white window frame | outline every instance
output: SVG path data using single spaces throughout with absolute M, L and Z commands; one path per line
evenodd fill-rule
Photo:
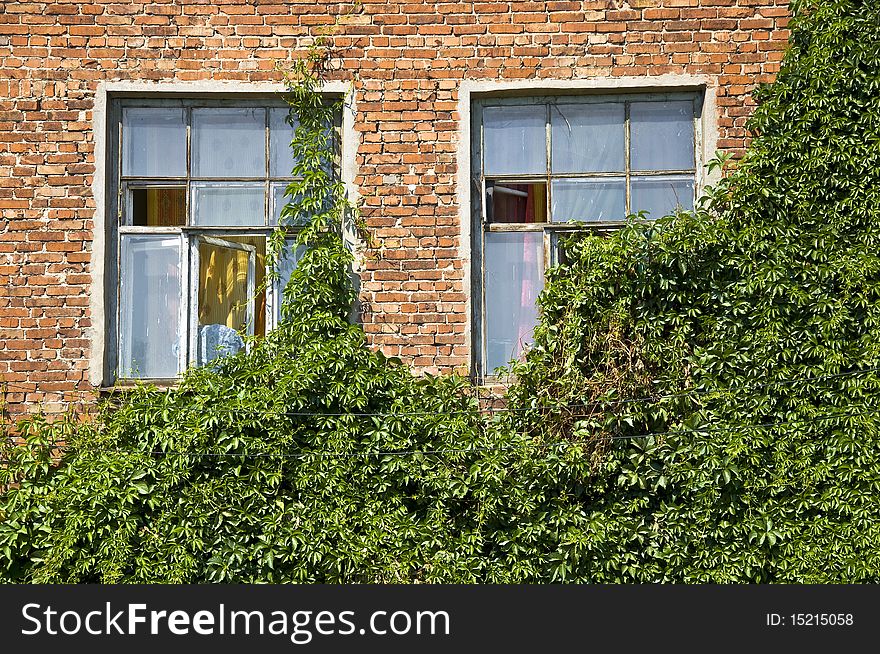
M 495 87 L 479 84 L 464 88 L 459 107 L 467 103 L 467 111 L 461 111 L 471 119 L 466 122 L 468 151 L 466 159 L 470 164 L 465 170 L 468 177 L 465 182 L 459 175 L 459 199 L 467 199 L 466 207 L 470 214 L 462 219 L 469 227 L 471 276 L 470 281 L 470 316 L 471 374 L 478 383 L 491 384 L 501 381 L 487 367 L 486 296 L 485 233 L 541 232 L 543 236 L 543 270 L 559 263 L 558 241 L 560 236 L 577 232 L 603 233 L 619 229 L 625 222 L 626 216 L 614 221 L 569 223 L 554 223 L 551 216 L 552 198 L 551 181 L 556 178 L 620 176 L 619 172 L 571 174 L 551 172 L 551 126 L 549 116 L 546 122 L 547 169 L 545 173 L 533 175 L 483 175 L 483 127 L 482 112 L 485 107 L 546 104 L 548 108 L 554 103 L 567 104 L 625 102 L 625 153 L 626 209 L 630 211 L 631 177 L 635 176 L 631 168 L 629 103 L 635 101 L 692 100 L 694 104 L 694 169 L 652 172 L 647 175 L 694 174 L 694 202 L 699 197 L 706 183 L 704 168 L 708 152 L 713 152 L 717 141 L 717 127 L 710 117 L 714 115 L 714 93 L 701 81 L 674 79 L 671 83 L 646 88 L 644 79 L 620 80 L 614 88 L 604 88 L 594 81 L 581 89 L 568 87 L 561 82 L 552 88 L 537 88 L 532 84 Z M 490 223 L 486 220 L 486 178 L 513 182 L 546 182 L 546 223 Z

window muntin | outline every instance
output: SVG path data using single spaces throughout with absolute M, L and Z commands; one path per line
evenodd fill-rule
M 212 101 L 211 100 L 122 100 L 118 102 L 118 160 L 117 202 L 118 224 L 116 364 L 116 379 L 172 380 L 190 364 L 200 365 L 244 347 L 243 335 L 264 334 L 280 321 L 281 292 L 301 254 L 290 238 L 279 267 L 280 279 L 256 295 L 266 275 L 266 240 L 288 200 L 284 194 L 291 181 L 294 162 L 290 145 L 296 127 L 287 123 L 288 107 L 273 100 Z
M 699 98 L 695 93 L 640 94 L 483 99 L 473 103 L 472 122 L 474 187 L 480 191 L 474 205 L 477 264 L 474 297 L 480 300 L 474 305 L 475 365 L 478 377 L 490 376 L 496 368 L 520 357 L 530 342 L 537 315 L 533 300 L 542 288 L 544 267 L 559 261 L 559 234 L 569 230 L 608 230 L 620 226 L 628 215 L 644 211 L 647 218 L 658 218 L 680 208 L 692 211 L 696 192 Z M 537 260 L 540 264 L 538 278 L 522 272 L 533 269 Z M 541 243 L 541 257 L 534 256 L 535 243 Z M 502 242 L 519 243 L 515 246 L 500 247 Z

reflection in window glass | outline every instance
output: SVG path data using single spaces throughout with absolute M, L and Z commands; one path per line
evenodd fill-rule
M 495 369 L 519 358 L 531 341 L 538 314 L 536 302 L 544 283 L 543 268 L 543 232 L 487 232 L 485 238 L 486 371 L 490 373 Z
M 483 110 L 484 173 L 489 175 L 526 174 L 542 173 L 546 171 L 546 108 L 542 104 L 533 106 L 512 106 L 488 107 Z
M 199 177 L 264 177 L 266 173 L 266 142 L 265 108 L 197 108 L 192 110 L 192 175 Z
M 295 123 L 292 127 L 287 121 L 290 111 L 286 108 L 274 108 L 270 110 L 270 177 L 289 177 L 295 163 L 291 146 L 295 131 Z
M 277 299 L 275 310 L 275 319 L 280 323 L 283 317 L 283 313 L 285 290 L 292 274 L 305 252 L 304 246 L 297 246 L 294 240 L 288 240 L 285 244 L 285 249 L 281 254 L 277 263 L 278 278 L 275 283 L 275 296 Z
M 276 225 L 280 223 L 282 210 L 288 204 L 294 201 L 288 194 L 287 196 L 286 191 L 289 185 L 289 182 L 274 182 L 271 184 L 272 190 L 272 200 L 273 204 L 270 216 L 270 225 Z M 287 217 L 284 222 L 285 225 L 291 225 L 298 226 L 307 225 L 312 216 L 312 213 L 305 213 L 296 217 Z
M 193 224 L 203 226 L 262 226 L 264 222 L 264 202 L 265 188 L 263 183 L 233 182 L 201 182 L 192 184 L 193 196 Z
M 170 235 L 122 235 L 121 240 L 120 262 L 121 266 L 119 321 L 119 360 L 120 376 L 124 378 L 174 378 L 178 372 L 178 357 L 182 343 L 179 316 L 182 290 L 180 272 L 180 239 Z
M 182 177 L 186 175 L 186 121 L 185 110 L 181 108 L 142 108 L 131 107 L 123 109 L 122 170 L 123 176 L 156 177 Z

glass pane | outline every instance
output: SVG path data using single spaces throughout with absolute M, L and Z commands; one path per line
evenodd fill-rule
M 261 108 L 202 108 L 192 110 L 192 170 L 195 177 L 264 177 L 266 172 L 265 110 Z
M 531 342 L 538 315 L 536 300 L 543 287 L 543 232 L 504 233 L 488 231 L 485 235 L 485 261 L 486 355 L 486 371 L 489 375 L 498 367 L 520 358 L 526 348 Z
M 192 184 L 193 224 L 203 226 L 261 226 L 265 225 L 264 214 L 264 200 L 265 192 L 263 183 L 231 182 L 203 182 Z
M 684 176 L 655 176 L 653 177 L 633 177 L 632 183 L 631 201 L 633 214 L 643 209 L 649 213 L 648 217 L 655 219 L 671 214 L 678 207 L 689 211 L 693 209 L 694 199 L 694 181 L 692 177 Z
M 270 110 L 270 175 L 274 177 L 289 177 L 295 163 L 290 145 L 294 137 L 295 127 L 287 123 L 289 109 L 274 108 Z
M 550 257 L 549 266 L 555 266 L 561 264 L 567 264 L 571 263 L 568 248 L 570 242 L 575 241 L 586 232 L 554 232 L 550 234 L 551 245 L 549 253 Z
M 277 263 L 277 269 L 279 277 L 276 281 L 276 298 L 280 299 L 275 309 L 275 314 L 276 321 L 280 322 L 282 318 L 282 308 L 284 301 L 284 292 L 293 272 L 305 253 L 305 247 L 296 245 L 295 241 L 289 239 L 285 245 L 285 249 Z
M 182 342 L 179 315 L 182 293 L 180 271 L 180 238 L 167 235 L 156 236 L 122 235 L 120 257 L 119 376 L 123 378 L 174 378 L 178 372 L 178 356 Z
M 179 187 L 172 187 L 130 188 L 130 209 L 129 214 L 130 224 L 137 226 L 164 227 L 183 226 L 186 222 L 186 191 L 184 186 Z
M 542 223 L 547 222 L 547 191 L 545 183 L 512 183 L 487 180 L 486 185 L 486 200 L 487 220 L 491 223 Z
M 633 170 L 686 170 L 694 168 L 694 114 L 693 103 L 689 101 L 677 102 L 635 102 L 631 104 L 630 112 L 631 128 L 631 166 Z
M 270 214 L 270 225 L 275 225 L 279 224 L 282 209 L 291 201 L 291 197 L 285 194 L 289 182 L 271 183 L 272 191 L 272 210 Z M 306 225 L 311 217 L 305 214 L 294 219 L 289 218 L 285 220 L 285 224 L 290 225 Z
M 185 110 L 181 108 L 131 108 L 123 108 L 122 163 L 122 174 L 128 176 L 153 177 L 186 177 L 186 125 Z
M 484 165 L 484 174 L 541 174 L 546 172 L 546 105 L 541 105 L 488 107 L 483 110 Z
M 206 242 L 199 242 L 198 332 L 198 363 L 202 365 L 218 357 L 234 354 L 244 347 L 243 333 L 248 333 L 248 303 L 252 301 L 253 280 L 249 270 L 250 253 L 244 250 L 225 247 Z
M 610 177 L 591 179 L 568 179 L 554 180 L 552 184 L 552 206 L 551 213 L 553 222 L 582 221 L 586 222 L 607 221 L 623 221 L 626 217 L 626 187 L 625 178 Z
M 552 171 L 558 173 L 604 172 L 625 172 L 625 140 L 624 135 L 625 107 L 623 103 L 604 104 L 551 105 L 552 151 Z

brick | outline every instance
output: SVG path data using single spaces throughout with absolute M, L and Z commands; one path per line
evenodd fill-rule
M 445 373 L 468 368 L 471 352 L 467 336 L 470 268 L 464 256 L 462 216 L 469 221 L 470 209 L 460 206 L 457 185 L 458 91 L 462 80 L 572 79 L 690 74 L 710 75 L 716 85 L 720 148 L 739 156 L 749 139 L 744 124 L 754 107 L 749 95 L 756 83 L 773 79 L 786 44 L 789 13 L 785 0 L 670 0 L 502 2 L 369 3 L 331 28 L 340 12 L 339 5 L 223 0 L 211 3 L 137 2 L 72 3 L 55 1 L 8 3 L 0 17 L 0 252 L 0 329 L 16 332 L 0 335 L 0 372 L 5 379 L 36 383 L 44 389 L 9 396 L 12 413 L 38 402 L 80 401 L 75 393 L 86 389 L 90 333 L 91 256 L 95 211 L 93 176 L 108 169 L 105 162 L 94 160 L 93 105 L 101 81 L 281 81 L 276 65 L 294 58 L 320 30 L 329 29 L 340 57 L 332 77 L 356 82 L 357 184 L 368 229 L 382 249 L 366 249 L 359 270 L 367 341 L 423 371 Z

